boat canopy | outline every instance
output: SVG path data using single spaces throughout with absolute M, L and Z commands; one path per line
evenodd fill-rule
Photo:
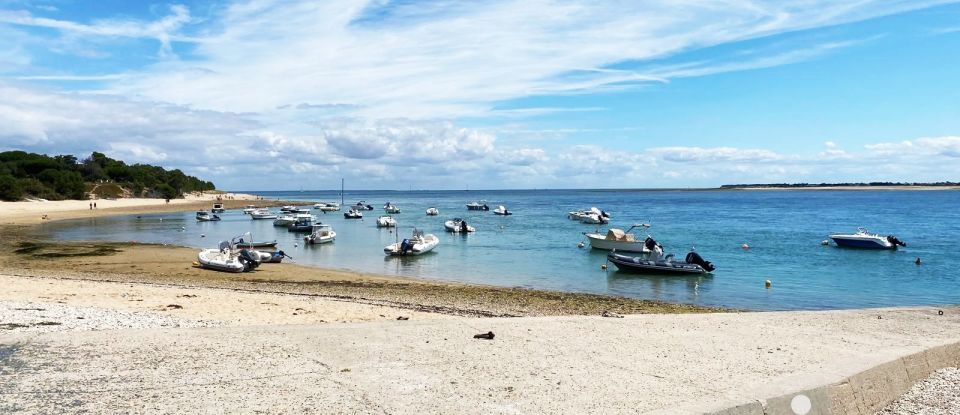
M 605 239 L 610 240 L 620 241 L 627 242 L 634 242 L 635 240 L 633 234 L 627 233 L 620 229 L 612 228 L 608 230 Z

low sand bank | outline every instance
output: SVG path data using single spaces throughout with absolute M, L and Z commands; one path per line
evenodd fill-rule
M 616 319 L 584 316 L 485 319 L 465 318 L 395 320 L 363 323 L 96 331 L 53 333 L 0 332 L 0 359 L 9 370 L 0 371 L 0 412 L 115 413 L 248 413 L 259 412 L 282 413 L 640 413 L 689 414 L 710 411 L 837 382 L 872 367 L 933 347 L 960 341 L 960 309 L 913 308 L 851 311 L 634 315 Z M 474 339 L 474 333 L 495 332 L 494 340 Z M 815 408 L 826 404 L 821 396 L 811 396 Z M 882 388 L 886 378 L 877 378 L 872 388 Z
M 217 196 L 222 196 L 225 208 L 238 208 L 250 204 L 269 206 L 276 206 L 285 202 L 265 200 L 259 200 L 256 195 L 225 193 L 210 193 L 202 195 L 189 195 L 182 199 L 171 199 L 168 204 L 164 199 L 141 198 L 82 200 L 0 202 L 0 225 L 22 224 L 36 224 L 48 220 L 58 220 L 128 214 L 186 211 L 211 208 Z M 90 203 L 97 203 L 97 209 L 90 209 Z
M 198 268 L 192 265 L 196 258 L 196 249 L 167 246 L 120 243 L 73 243 L 64 245 L 38 242 L 25 242 L 15 237 L 0 243 L 0 272 L 15 275 L 173 285 L 185 287 L 207 287 L 281 294 L 294 294 L 364 304 L 387 306 L 409 310 L 469 316 L 537 316 L 550 315 L 664 313 L 710 312 L 718 309 L 619 297 L 427 281 L 301 266 L 294 264 L 264 264 L 254 272 L 238 274 L 224 273 Z

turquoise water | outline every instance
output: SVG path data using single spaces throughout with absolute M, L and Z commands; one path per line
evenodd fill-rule
M 111 240 L 167 243 L 197 247 L 215 247 L 217 242 L 250 231 L 256 240 L 280 240 L 280 246 L 300 264 L 395 275 L 486 284 L 620 295 L 677 302 L 751 309 L 818 309 L 960 303 L 960 252 L 960 191 L 651 191 L 530 190 L 526 191 L 476 191 L 346 192 L 346 205 L 363 199 L 376 208 L 361 221 L 343 219 L 342 212 L 316 213 L 320 221 L 332 225 L 338 234 L 335 244 L 304 247 L 301 235 L 273 227 L 271 220 L 255 221 L 235 209 L 220 215 L 223 221 L 196 223 L 193 212 L 64 221 L 43 225 L 48 237 L 67 240 Z M 584 225 L 566 218 L 567 211 L 598 206 L 613 215 L 611 226 L 624 228 L 641 221 L 653 226 L 637 236 L 653 235 L 668 251 L 683 256 L 691 246 L 718 268 L 711 276 L 681 277 L 645 276 L 601 269 L 606 252 L 577 247 L 582 232 L 595 230 L 597 225 Z M 909 246 L 896 251 L 869 251 L 845 249 L 819 244 L 832 232 L 854 232 L 859 225 L 881 234 L 895 234 Z M 384 257 L 382 247 L 409 234 L 414 226 L 439 236 L 442 242 L 433 253 L 413 258 Z M 267 198 L 315 201 L 340 201 L 339 192 L 259 192 Z M 401 207 L 399 236 L 392 230 L 375 228 L 375 220 L 387 200 Z M 463 217 L 479 231 L 465 236 L 444 233 L 442 222 L 453 217 Z M 516 214 L 504 218 L 489 212 L 466 211 L 465 203 L 484 198 L 492 208 L 504 204 Z M 432 205 L 440 209 L 440 217 L 427 217 L 423 212 Z M 763 288 L 767 278 L 773 281 L 772 289 Z M 914 265 L 914 258 L 921 257 L 924 265 Z

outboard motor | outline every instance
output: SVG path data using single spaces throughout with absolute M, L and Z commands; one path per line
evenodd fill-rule
M 260 256 L 251 250 L 244 249 L 240 251 L 238 259 L 244 266 L 244 271 L 250 271 L 256 268 L 260 265 Z
M 609 218 L 609 214 L 603 210 L 601 210 L 601 217 L 605 218 Z
M 413 249 L 413 244 L 409 239 L 405 239 L 401 242 L 400 247 L 400 252 L 404 254 L 405 254 Z
M 687 254 L 685 261 L 686 263 L 699 265 L 708 272 L 712 272 L 716 267 L 710 262 L 703 259 L 698 253 L 692 251 Z
M 890 235 L 885 239 L 895 247 L 897 246 L 901 246 L 906 247 L 906 244 L 893 235 Z
M 468 226 L 466 221 L 461 221 L 461 223 L 460 228 L 461 232 L 468 232 Z
M 645 248 L 651 251 L 651 252 L 655 250 L 656 247 L 661 247 L 660 244 L 651 237 L 648 236 L 645 241 L 644 244 Z
M 489 206 L 486 204 L 485 203 L 482 207 L 482 210 L 487 211 L 489 211 Z

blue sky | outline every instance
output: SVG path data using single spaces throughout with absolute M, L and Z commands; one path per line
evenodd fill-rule
M 677 2 L 499 1 L 482 2 L 352 1 L 301 2 L 272 0 L 174 3 L 0 0 L 0 143 L 0 148 L 83 155 L 96 150 L 125 160 L 173 166 L 213 180 L 223 189 L 336 188 L 342 176 L 359 189 L 458 189 L 468 182 L 472 188 L 615 187 L 702 187 L 745 182 L 902 181 L 960 181 L 960 3 L 949 1 L 775 1 Z

